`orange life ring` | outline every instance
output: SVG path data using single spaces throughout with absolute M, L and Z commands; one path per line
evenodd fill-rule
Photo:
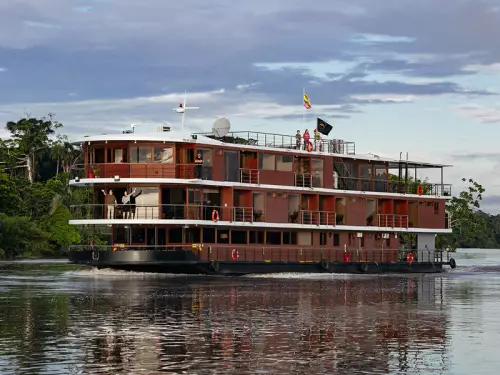
M 306 150 L 309 152 L 311 152 L 313 148 L 313 146 L 311 142 L 309 140 L 306 146 Z
M 239 254 L 237 249 L 233 249 L 231 253 L 231 257 L 233 261 L 235 261 L 239 259 Z
M 212 215 L 212 221 L 217 222 L 219 221 L 219 214 L 217 210 L 213 210 Z
M 417 189 L 418 194 L 420 197 L 423 193 L 423 189 L 421 185 L 419 185 Z
M 409 252 L 407 255 L 407 260 L 410 264 L 414 261 L 414 257 L 413 253 Z

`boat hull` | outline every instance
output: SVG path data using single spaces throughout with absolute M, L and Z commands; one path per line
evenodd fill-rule
M 69 253 L 69 259 L 71 263 L 85 265 L 100 268 L 107 268 L 140 272 L 147 272 L 181 274 L 210 274 L 233 275 L 276 273 L 288 272 L 293 273 L 333 273 L 356 274 L 424 273 L 439 273 L 445 271 L 444 265 L 449 263 L 419 262 L 361 262 L 262 262 L 198 260 L 194 253 L 189 251 L 172 251 L 166 252 L 154 251 L 78 251 Z

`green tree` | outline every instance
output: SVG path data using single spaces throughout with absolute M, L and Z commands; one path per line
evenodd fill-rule
M 41 118 L 41 119 L 25 117 L 16 122 L 8 122 L 6 128 L 11 134 L 11 138 L 23 159 L 24 164 L 26 168 L 26 174 L 28 179 L 32 184 L 35 180 L 36 170 L 35 159 L 36 153 L 43 149 L 50 147 L 52 143 L 49 137 L 55 133 L 56 129 L 62 127 L 62 124 L 53 121 L 53 114 L 49 114 L 48 118 Z
M 69 220 L 71 220 L 71 214 L 67 207 L 63 205 L 59 205 L 49 214 L 41 218 L 41 226 L 48 234 L 48 238 L 55 251 L 58 248 L 66 248 L 70 245 L 80 243 L 81 237 L 76 227 L 69 224 Z
M 437 236 L 437 246 L 440 248 L 449 248 L 453 250 L 459 247 L 471 247 L 483 237 L 487 231 L 486 218 L 479 213 L 480 206 L 485 190 L 482 185 L 472 179 L 461 178 L 463 182 L 468 182 L 469 186 L 457 196 L 452 198 L 448 203 L 446 207 L 449 225 L 453 229 L 453 234 L 449 235 L 441 235 Z
M 14 180 L 10 178 L 9 174 L 0 171 L 0 212 L 13 216 L 19 213 L 20 207 L 22 206 L 22 202 Z
M 47 242 L 47 236 L 30 218 L 24 217 L 10 217 L 0 213 L 0 256 L 10 258 L 21 257 L 19 256 L 27 257 L 39 255 L 46 248 Z

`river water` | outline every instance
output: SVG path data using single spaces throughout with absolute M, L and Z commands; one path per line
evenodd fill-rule
M 497 374 L 500 363 L 498 345 L 500 334 L 500 250 L 461 250 L 455 256 L 458 266 L 455 270 L 439 275 L 375 276 L 291 274 L 242 277 L 238 278 L 139 274 L 118 271 L 94 270 L 69 265 L 64 261 L 39 261 L 0 263 L 0 374 L 282 374 Z

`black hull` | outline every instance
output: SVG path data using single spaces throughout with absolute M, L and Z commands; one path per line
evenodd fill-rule
M 107 268 L 140 272 L 168 273 L 177 274 L 211 274 L 234 275 L 277 273 L 287 272 L 294 273 L 328 273 L 361 274 L 422 273 L 439 273 L 446 270 L 442 266 L 449 263 L 415 262 L 411 263 L 405 262 L 301 262 L 256 262 L 234 261 L 214 261 L 198 260 L 192 251 L 171 251 L 167 252 L 157 251 L 107 251 L 101 252 L 83 251 L 69 252 L 69 262 L 100 268 Z

